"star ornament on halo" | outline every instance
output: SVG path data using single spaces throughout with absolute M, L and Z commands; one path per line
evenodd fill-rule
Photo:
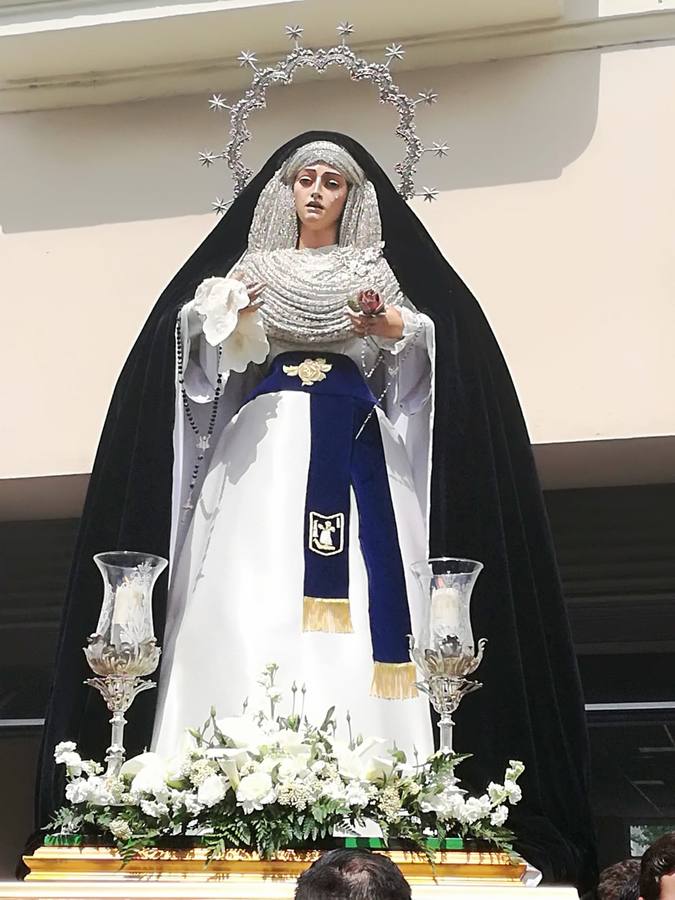
M 230 109 L 230 106 L 226 103 L 226 99 L 220 94 L 213 94 L 209 101 L 208 100 L 210 109 L 215 110 L 221 110 Z
M 437 142 L 433 142 L 430 148 L 426 148 L 427 152 L 431 152 L 435 156 L 441 159 L 448 156 L 450 148 L 444 141 L 443 143 Z
M 286 25 L 285 28 L 285 32 L 287 36 L 290 40 L 299 41 L 302 37 L 304 30 L 303 26 L 299 25 Z
M 432 90 L 425 91 L 418 92 L 418 99 L 415 103 L 422 103 L 426 105 L 432 105 L 437 102 L 438 98 L 438 93 Z
M 336 30 L 343 40 L 354 33 L 354 28 L 353 24 L 347 21 L 339 23 Z
M 422 192 L 415 195 L 422 197 L 424 201 L 433 202 L 437 197 L 439 193 L 438 189 L 424 186 L 423 185 Z
M 215 212 L 220 215 L 224 214 L 232 203 L 232 201 L 226 201 L 220 197 L 216 197 L 216 198 L 212 203 L 212 207 Z
M 240 67 L 243 67 L 247 65 L 256 70 L 256 64 L 258 61 L 255 52 L 247 51 L 242 51 L 237 58 L 240 64 Z
M 405 52 L 401 43 L 393 42 L 386 46 L 384 63 L 370 61 L 354 52 L 346 39 L 355 32 L 354 24 L 343 20 L 336 28 L 342 40 L 329 47 L 309 48 L 302 46 L 303 25 L 290 24 L 285 26 L 285 34 L 295 45 L 276 63 L 259 63 L 256 54 L 249 50 L 243 50 L 237 58 L 240 67 L 252 69 L 251 84 L 238 101 L 228 105 L 222 94 L 213 94 L 209 102 L 211 110 L 230 110 L 230 139 L 222 154 L 204 150 L 199 156 L 202 165 L 209 168 L 216 160 L 225 159 L 232 174 L 234 197 L 238 196 L 254 175 L 243 161 L 242 150 L 252 136 L 247 123 L 252 112 L 266 107 L 266 91 L 277 84 L 290 85 L 297 70 L 310 68 L 320 75 L 331 65 L 345 69 L 353 81 L 369 81 L 378 88 L 380 101 L 393 107 L 398 116 L 397 136 L 405 143 L 404 157 L 393 167 L 400 178 L 398 192 L 407 199 L 420 195 L 430 203 L 438 192 L 434 189 L 425 188 L 423 194 L 415 190 L 416 167 L 426 152 L 442 158 L 448 154 L 448 144 L 437 142 L 427 147 L 416 133 L 416 107 L 435 103 L 439 94 L 431 90 L 420 92 L 415 97 L 407 95 L 393 80 L 391 62 L 404 59 Z M 218 198 L 212 206 L 217 213 L 224 213 L 231 203 Z
M 217 157 L 210 151 L 203 151 L 199 153 L 199 160 L 202 165 L 207 167 L 207 168 L 213 165 Z
M 385 48 L 385 55 L 388 66 L 394 60 L 402 60 L 406 54 L 401 44 L 393 43 Z

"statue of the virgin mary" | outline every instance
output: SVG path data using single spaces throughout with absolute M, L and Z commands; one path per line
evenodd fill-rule
M 91 479 L 70 580 L 43 748 L 38 819 L 43 823 L 62 795 L 50 758 L 56 741 L 75 738 L 82 753 L 101 758 L 108 740 L 104 707 L 82 684 L 87 673 L 81 648 L 96 625 L 99 588 L 93 553 L 117 548 L 147 550 L 170 558 L 170 578 L 155 589 L 155 625 L 163 653 L 157 696 L 143 695 L 129 715 L 128 752 L 150 747 L 171 756 L 184 729 L 205 719 L 212 704 L 221 716 L 238 713 L 266 663 L 277 662 L 283 678 L 307 685 L 306 713 L 317 718 L 330 704 L 351 717 L 353 731 L 382 736 L 424 756 L 433 750 L 429 706 L 416 692 L 406 641 L 421 616 L 421 599 L 409 566 L 430 554 L 472 557 L 486 564 L 472 604 L 475 628 L 492 641 L 481 671 L 486 686 L 461 709 L 457 729 L 458 747 L 475 755 L 463 764 L 463 779 L 480 789 L 511 757 L 524 760 L 523 799 L 510 818 L 522 854 L 552 879 L 582 882 L 593 868 L 593 842 L 587 798 L 587 747 L 580 687 L 543 504 L 522 414 L 502 356 L 474 298 L 372 157 L 352 139 L 336 133 L 309 132 L 278 149 L 160 296 L 124 366 L 111 403 Z

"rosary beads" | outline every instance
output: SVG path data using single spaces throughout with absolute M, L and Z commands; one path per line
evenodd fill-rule
M 188 423 L 196 438 L 196 445 L 198 452 L 191 474 L 186 502 L 182 506 L 184 519 L 193 508 L 193 493 L 206 452 L 210 448 L 210 444 L 215 428 L 220 397 L 222 393 L 222 376 L 220 363 L 222 355 L 222 344 L 217 347 L 218 359 L 216 385 L 211 407 L 206 433 L 202 433 L 197 425 L 185 387 L 184 380 L 184 357 L 182 333 L 179 313 L 176 324 L 176 347 L 177 377 L 183 406 Z

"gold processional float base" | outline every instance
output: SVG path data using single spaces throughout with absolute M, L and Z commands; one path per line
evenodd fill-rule
M 0 898 L 23 900 L 30 898 L 82 898 L 88 900 L 108 898 L 171 898 L 252 900 L 292 900 L 297 877 L 320 855 L 320 851 L 284 851 L 272 860 L 261 859 L 257 854 L 235 850 L 227 851 L 224 857 L 207 863 L 207 851 L 201 847 L 188 850 L 166 850 L 150 849 L 139 852 L 125 865 L 115 848 L 100 846 L 53 846 L 42 846 L 23 860 L 30 871 L 23 882 L 0 882 Z M 459 850 L 436 851 L 433 867 L 425 857 L 400 850 L 383 851 L 397 864 L 411 885 L 414 900 L 428 900 L 453 895 L 481 900 L 510 900 L 517 893 L 522 900 L 527 863 L 506 853 Z M 537 900 L 577 900 L 577 892 L 571 887 L 537 887 Z

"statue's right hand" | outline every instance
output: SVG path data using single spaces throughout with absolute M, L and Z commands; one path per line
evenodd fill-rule
M 245 276 L 240 272 L 232 273 L 231 277 L 235 278 L 244 282 L 246 287 L 247 292 L 249 299 L 249 305 L 239 311 L 239 315 L 244 315 L 249 314 L 259 309 L 264 301 L 258 299 L 265 287 L 264 282 L 245 282 Z

